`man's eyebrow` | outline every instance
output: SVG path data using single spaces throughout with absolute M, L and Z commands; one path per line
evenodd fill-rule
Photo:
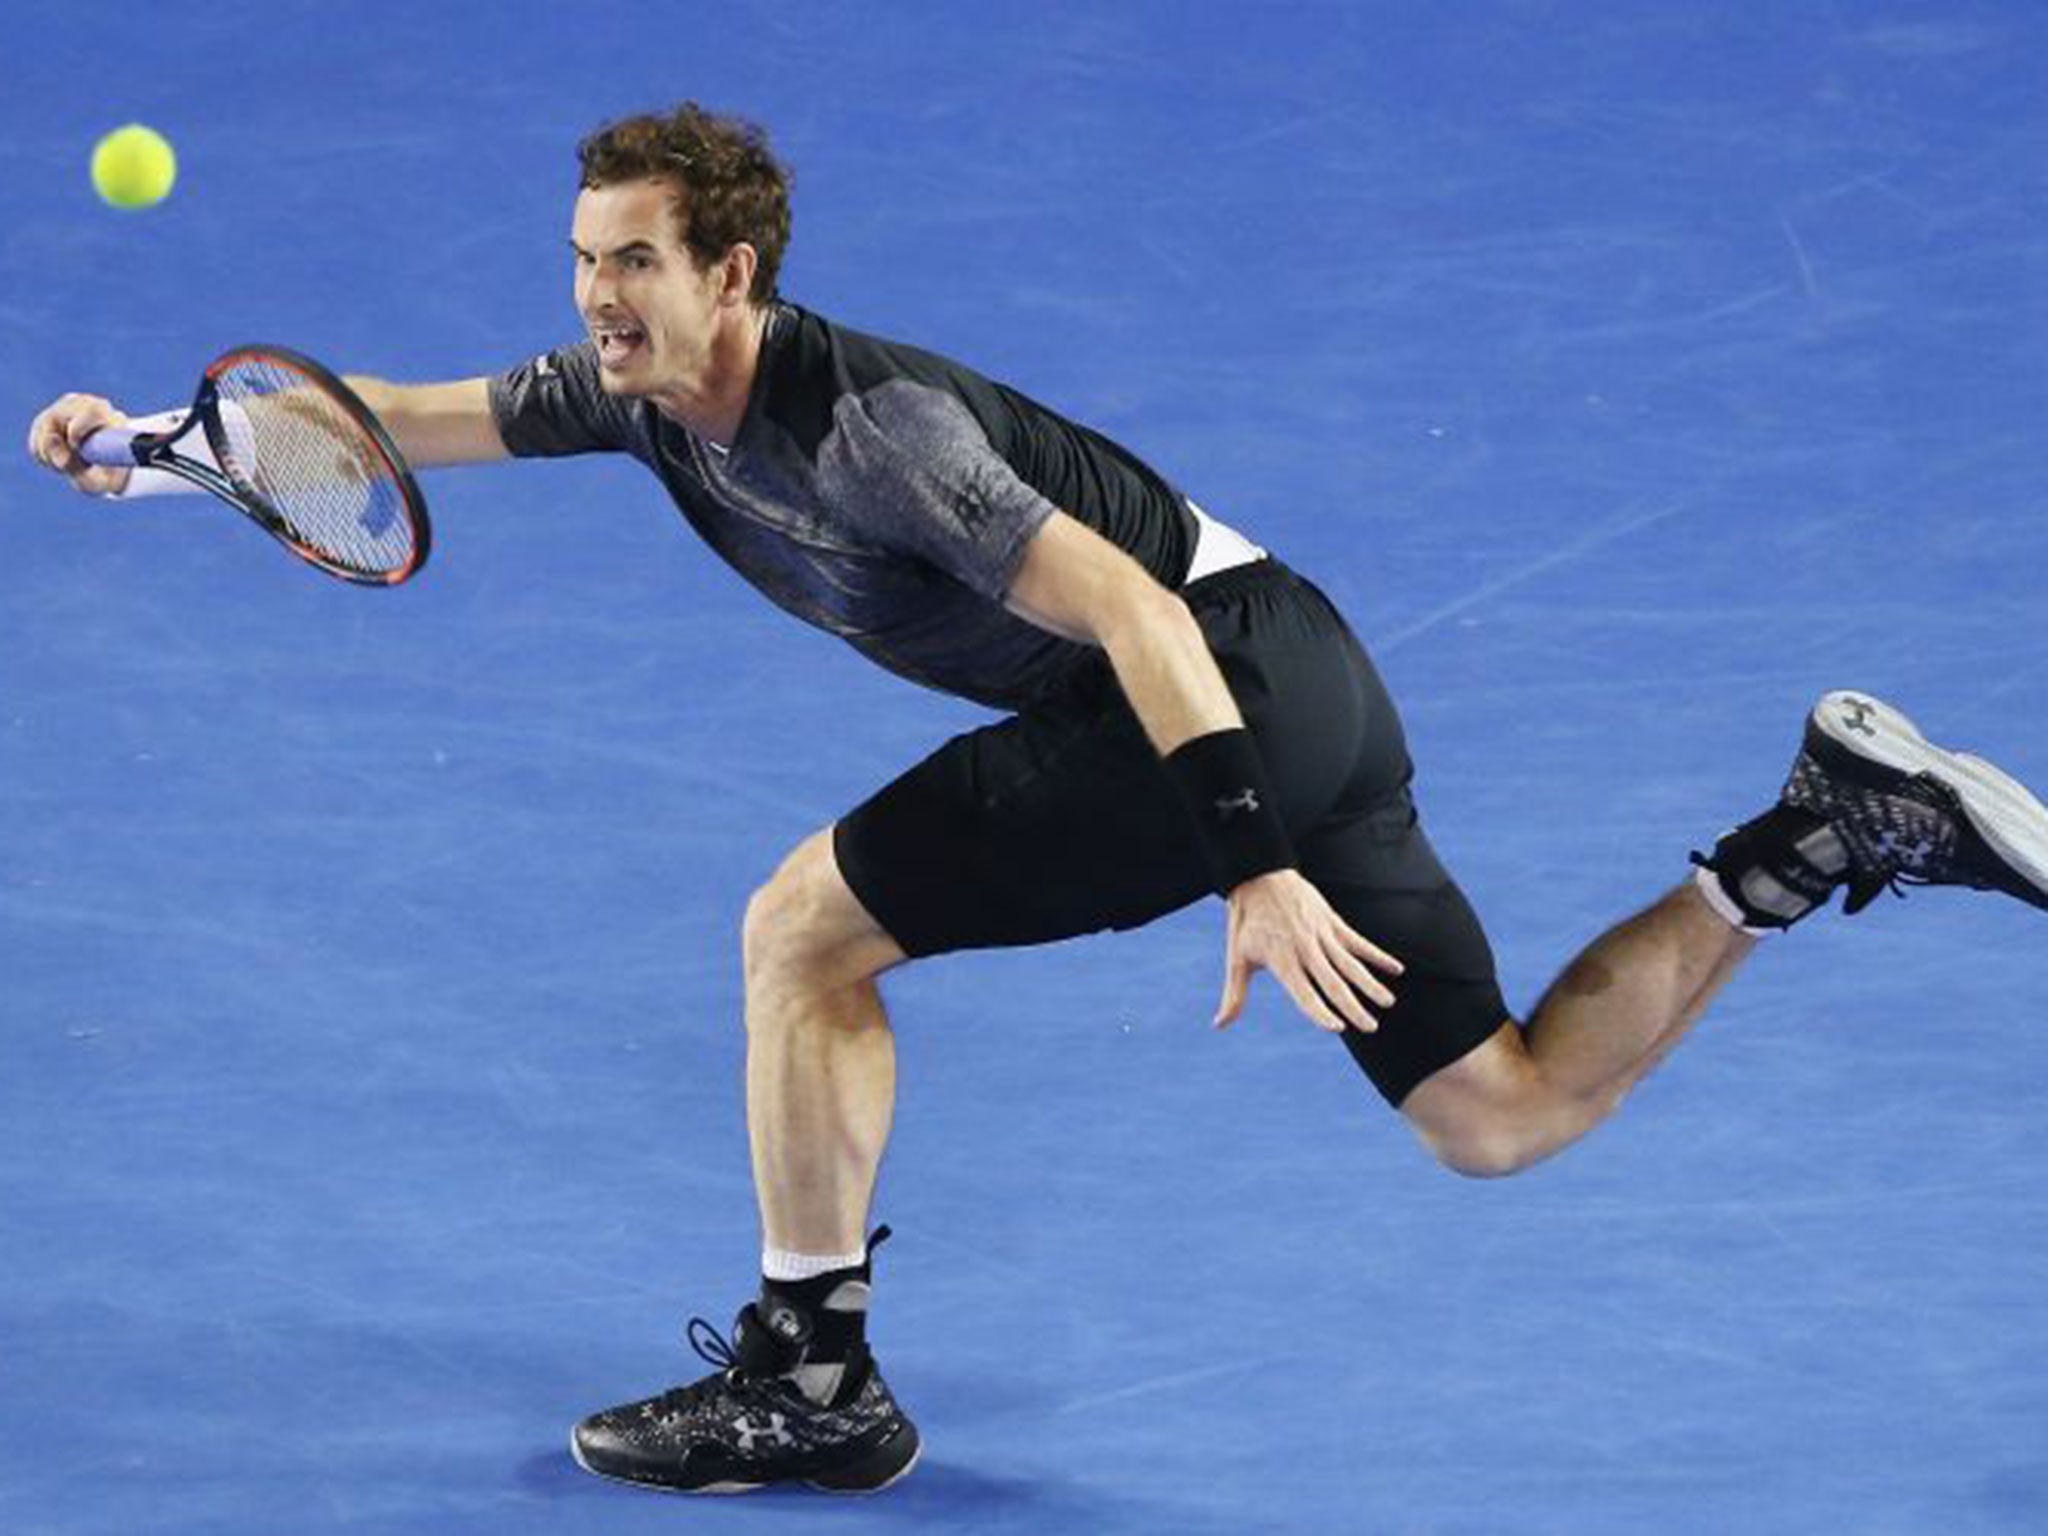
M 659 247 L 652 241 L 643 238 L 632 240 L 608 253 L 614 257 L 640 253 L 659 254 Z M 569 243 L 573 251 L 579 255 L 589 255 L 594 254 L 586 250 L 571 236 Z

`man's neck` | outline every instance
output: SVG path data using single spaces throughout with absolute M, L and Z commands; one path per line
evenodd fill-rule
M 758 369 L 769 311 L 767 307 L 748 304 L 734 312 L 732 320 L 715 334 L 702 376 L 652 398 L 660 413 L 703 439 L 720 446 L 729 446 L 739 431 Z

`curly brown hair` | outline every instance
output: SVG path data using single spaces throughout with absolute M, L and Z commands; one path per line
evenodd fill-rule
M 752 245 L 759 258 L 748 298 L 759 305 L 775 297 L 777 275 L 790 235 L 789 191 L 793 175 L 770 151 L 765 130 L 738 117 L 718 115 L 688 100 L 669 112 L 640 114 L 605 125 L 578 144 L 582 188 L 598 188 L 647 179 L 667 180 L 675 189 L 679 234 L 701 268 L 720 260 L 737 242 Z

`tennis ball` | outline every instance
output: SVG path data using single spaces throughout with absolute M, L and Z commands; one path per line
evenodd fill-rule
M 91 177 L 98 194 L 109 205 L 127 211 L 156 205 L 170 192 L 176 177 L 176 157 L 170 145 L 158 132 L 139 124 L 128 124 L 107 134 L 96 144 L 91 161 Z

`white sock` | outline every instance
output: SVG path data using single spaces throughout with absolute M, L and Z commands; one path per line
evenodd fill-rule
M 1754 938 L 1763 938 L 1782 931 L 1776 928 L 1763 928 L 1750 925 L 1740 905 L 1729 896 L 1713 870 L 1703 866 L 1693 871 L 1695 885 L 1710 908 L 1720 917 L 1741 932 Z
M 764 1279 L 791 1283 L 804 1281 L 835 1271 L 861 1268 L 867 1261 L 866 1250 L 840 1255 L 810 1255 L 764 1246 L 762 1258 L 762 1274 Z

